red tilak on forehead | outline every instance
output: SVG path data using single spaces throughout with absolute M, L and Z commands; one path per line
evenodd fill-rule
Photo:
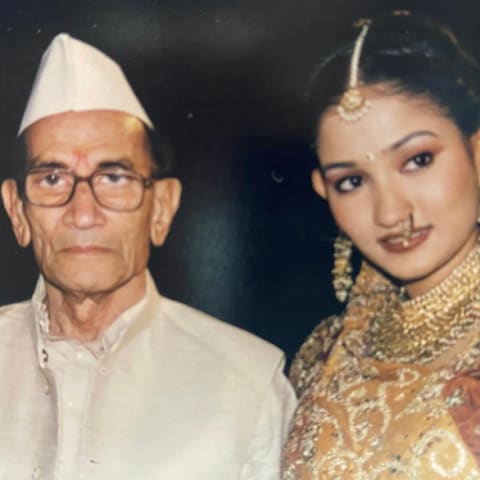
M 74 166 L 74 168 L 77 167 L 84 165 L 88 165 L 88 154 L 83 150 L 74 150 L 72 153 L 75 161 Z

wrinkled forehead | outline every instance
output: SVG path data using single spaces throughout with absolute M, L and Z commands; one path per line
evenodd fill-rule
M 150 164 L 151 160 L 146 143 L 145 127 L 140 120 L 133 116 L 122 112 L 103 110 L 80 112 L 68 112 L 45 117 L 31 125 L 24 133 L 27 161 L 29 165 L 39 162 L 54 161 L 73 167 L 79 162 L 86 162 L 93 165 L 98 161 L 111 160 L 122 158 L 131 160 L 136 166 L 140 166 L 144 163 Z

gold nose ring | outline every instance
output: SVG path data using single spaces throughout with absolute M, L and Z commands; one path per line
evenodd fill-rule
M 408 247 L 411 241 L 413 226 L 413 216 L 410 214 L 406 220 L 400 221 L 398 225 L 401 232 L 402 238 L 402 244 L 404 247 Z

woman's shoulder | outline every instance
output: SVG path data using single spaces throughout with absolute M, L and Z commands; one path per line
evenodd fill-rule
M 336 340 L 342 331 L 344 315 L 333 315 L 321 321 L 307 338 L 295 356 L 289 372 L 289 377 L 298 397 L 300 397 L 313 380 L 323 368 L 323 366 Z

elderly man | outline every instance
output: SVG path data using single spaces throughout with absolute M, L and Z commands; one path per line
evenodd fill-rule
M 181 186 L 175 178 L 158 178 L 162 160 L 153 158 L 147 131 L 152 125 L 116 63 L 94 48 L 64 34 L 56 37 L 43 57 L 19 131 L 26 151 L 26 172 L 21 180 L 8 179 L 2 183 L 2 198 L 20 246 L 32 245 L 41 274 L 32 300 L 1 308 L 0 362 L 4 369 L 0 382 L 0 478 L 23 478 L 111 480 L 184 480 L 277 479 L 279 452 L 295 402 L 291 390 L 282 373 L 283 355 L 278 349 L 247 333 L 159 295 L 147 270 L 150 244 L 158 246 L 164 242 L 179 204 Z

